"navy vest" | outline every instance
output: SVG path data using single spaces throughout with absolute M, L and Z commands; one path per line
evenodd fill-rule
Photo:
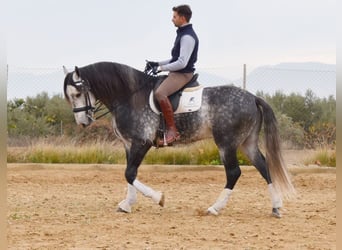
M 182 69 L 175 72 L 186 73 L 190 73 L 195 71 L 195 69 L 194 65 L 197 60 L 197 58 L 199 42 L 198 38 L 192 27 L 192 24 L 188 24 L 188 25 L 181 27 L 180 26 L 177 30 L 177 35 L 174 44 L 174 46 L 171 52 L 172 57 L 171 62 L 177 61 L 178 58 L 180 54 L 180 43 L 181 37 L 185 35 L 189 35 L 194 38 L 195 42 L 194 50 L 193 51 L 185 68 Z

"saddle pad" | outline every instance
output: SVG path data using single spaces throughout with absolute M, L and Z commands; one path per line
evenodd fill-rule
M 202 85 L 197 87 L 193 87 L 184 89 L 181 95 L 179 103 L 177 110 L 175 110 L 174 114 L 181 113 L 195 112 L 196 111 L 200 109 L 202 102 L 202 97 L 203 89 Z M 152 111 L 159 115 L 160 111 L 156 106 L 154 102 L 154 94 L 152 90 L 149 97 L 149 104 Z

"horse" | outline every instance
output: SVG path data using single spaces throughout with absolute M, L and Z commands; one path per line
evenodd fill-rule
M 256 96 L 249 92 L 233 85 L 223 85 L 212 87 L 203 87 L 201 95 L 201 103 L 198 109 L 184 113 L 175 113 L 175 122 L 182 138 L 175 143 L 184 144 L 212 137 L 218 148 L 220 159 L 224 166 L 227 182 L 217 198 L 204 213 L 211 215 L 217 215 L 226 206 L 241 173 L 236 151 L 240 149 L 249 159 L 267 183 L 272 205 L 272 215 L 278 218 L 282 217 L 280 210 L 283 204 L 283 197 L 288 198 L 295 194 L 295 189 L 291 181 L 290 175 L 282 157 L 277 121 L 273 111 L 269 104 L 261 98 Z M 98 62 L 81 67 L 75 66 L 74 71 L 69 72 L 64 66 L 64 91 L 65 99 L 70 103 L 77 124 L 85 127 L 91 124 L 95 119 L 96 105 L 97 100 L 104 105 L 111 113 L 114 132 L 122 142 L 126 152 L 126 163 L 125 176 L 128 186 L 126 196 L 118 205 L 117 211 L 128 213 L 132 213 L 132 207 L 137 201 L 137 191 L 161 206 L 164 206 L 165 198 L 163 192 L 157 191 L 137 179 L 139 167 L 149 149 L 154 146 L 160 126 L 163 122 L 163 118 L 151 108 L 150 99 L 151 94 L 156 85 L 164 79 L 163 75 L 154 76 L 124 64 L 113 62 Z M 262 124 L 264 128 L 265 147 L 266 157 L 260 150 L 258 144 Z

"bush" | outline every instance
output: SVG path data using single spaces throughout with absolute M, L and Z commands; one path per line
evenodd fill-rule
M 39 163 L 101 163 L 122 164 L 126 164 L 125 151 L 122 145 L 119 146 L 112 142 L 104 141 L 99 141 L 81 144 L 75 141 L 71 141 L 66 138 L 57 137 L 51 138 L 43 139 L 30 146 L 24 147 L 9 147 L 7 161 L 10 163 L 24 163 L 28 162 Z M 222 165 L 218 150 L 212 139 L 183 146 L 179 146 L 157 149 L 151 149 L 145 157 L 143 163 L 146 164 L 161 164 L 184 165 L 188 164 L 195 165 Z M 250 165 L 248 159 L 240 152 L 238 152 L 238 160 L 240 165 Z
M 321 148 L 327 148 L 325 147 L 335 148 L 336 142 L 336 126 L 332 124 L 326 123 L 322 123 L 324 124 L 317 124 L 309 128 L 305 135 L 305 146 L 310 149 Z
M 313 164 L 321 166 L 336 167 L 336 152 L 335 150 L 331 151 L 333 150 L 322 149 L 313 157 L 304 163 L 307 165 L 312 164 Z

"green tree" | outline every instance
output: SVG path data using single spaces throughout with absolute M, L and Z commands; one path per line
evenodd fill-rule
M 69 106 L 63 97 L 59 95 L 55 95 L 51 99 L 46 92 L 42 92 L 35 97 L 27 97 L 26 100 L 20 99 L 15 99 L 7 102 L 8 130 L 9 136 L 24 136 L 35 137 L 51 135 L 57 135 L 61 133 L 63 124 L 68 128 L 68 124 L 74 123 L 73 114 Z
M 280 135 L 283 139 L 283 141 L 291 141 L 292 144 L 299 146 L 303 146 L 311 148 L 320 147 L 328 145 L 334 145 L 336 138 L 336 101 L 333 96 L 321 99 L 316 96 L 311 90 L 307 90 L 304 96 L 294 93 L 286 95 L 279 91 L 274 94 L 273 96 L 259 92 L 256 94 L 262 97 L 271 105 L 274 110 L 278 120 Z
M 74 117 L 70 106 L 66 101 L 63 96 L 59 95 L 54 95 L 48 102 L 45 107 L 46 113 L 44 117 L 46 122 L 47 123 L 52 127 L 55 134 L 58 134 L 63 133 L 64 130 L 69 128 L 70 127 L 75 124 Z

